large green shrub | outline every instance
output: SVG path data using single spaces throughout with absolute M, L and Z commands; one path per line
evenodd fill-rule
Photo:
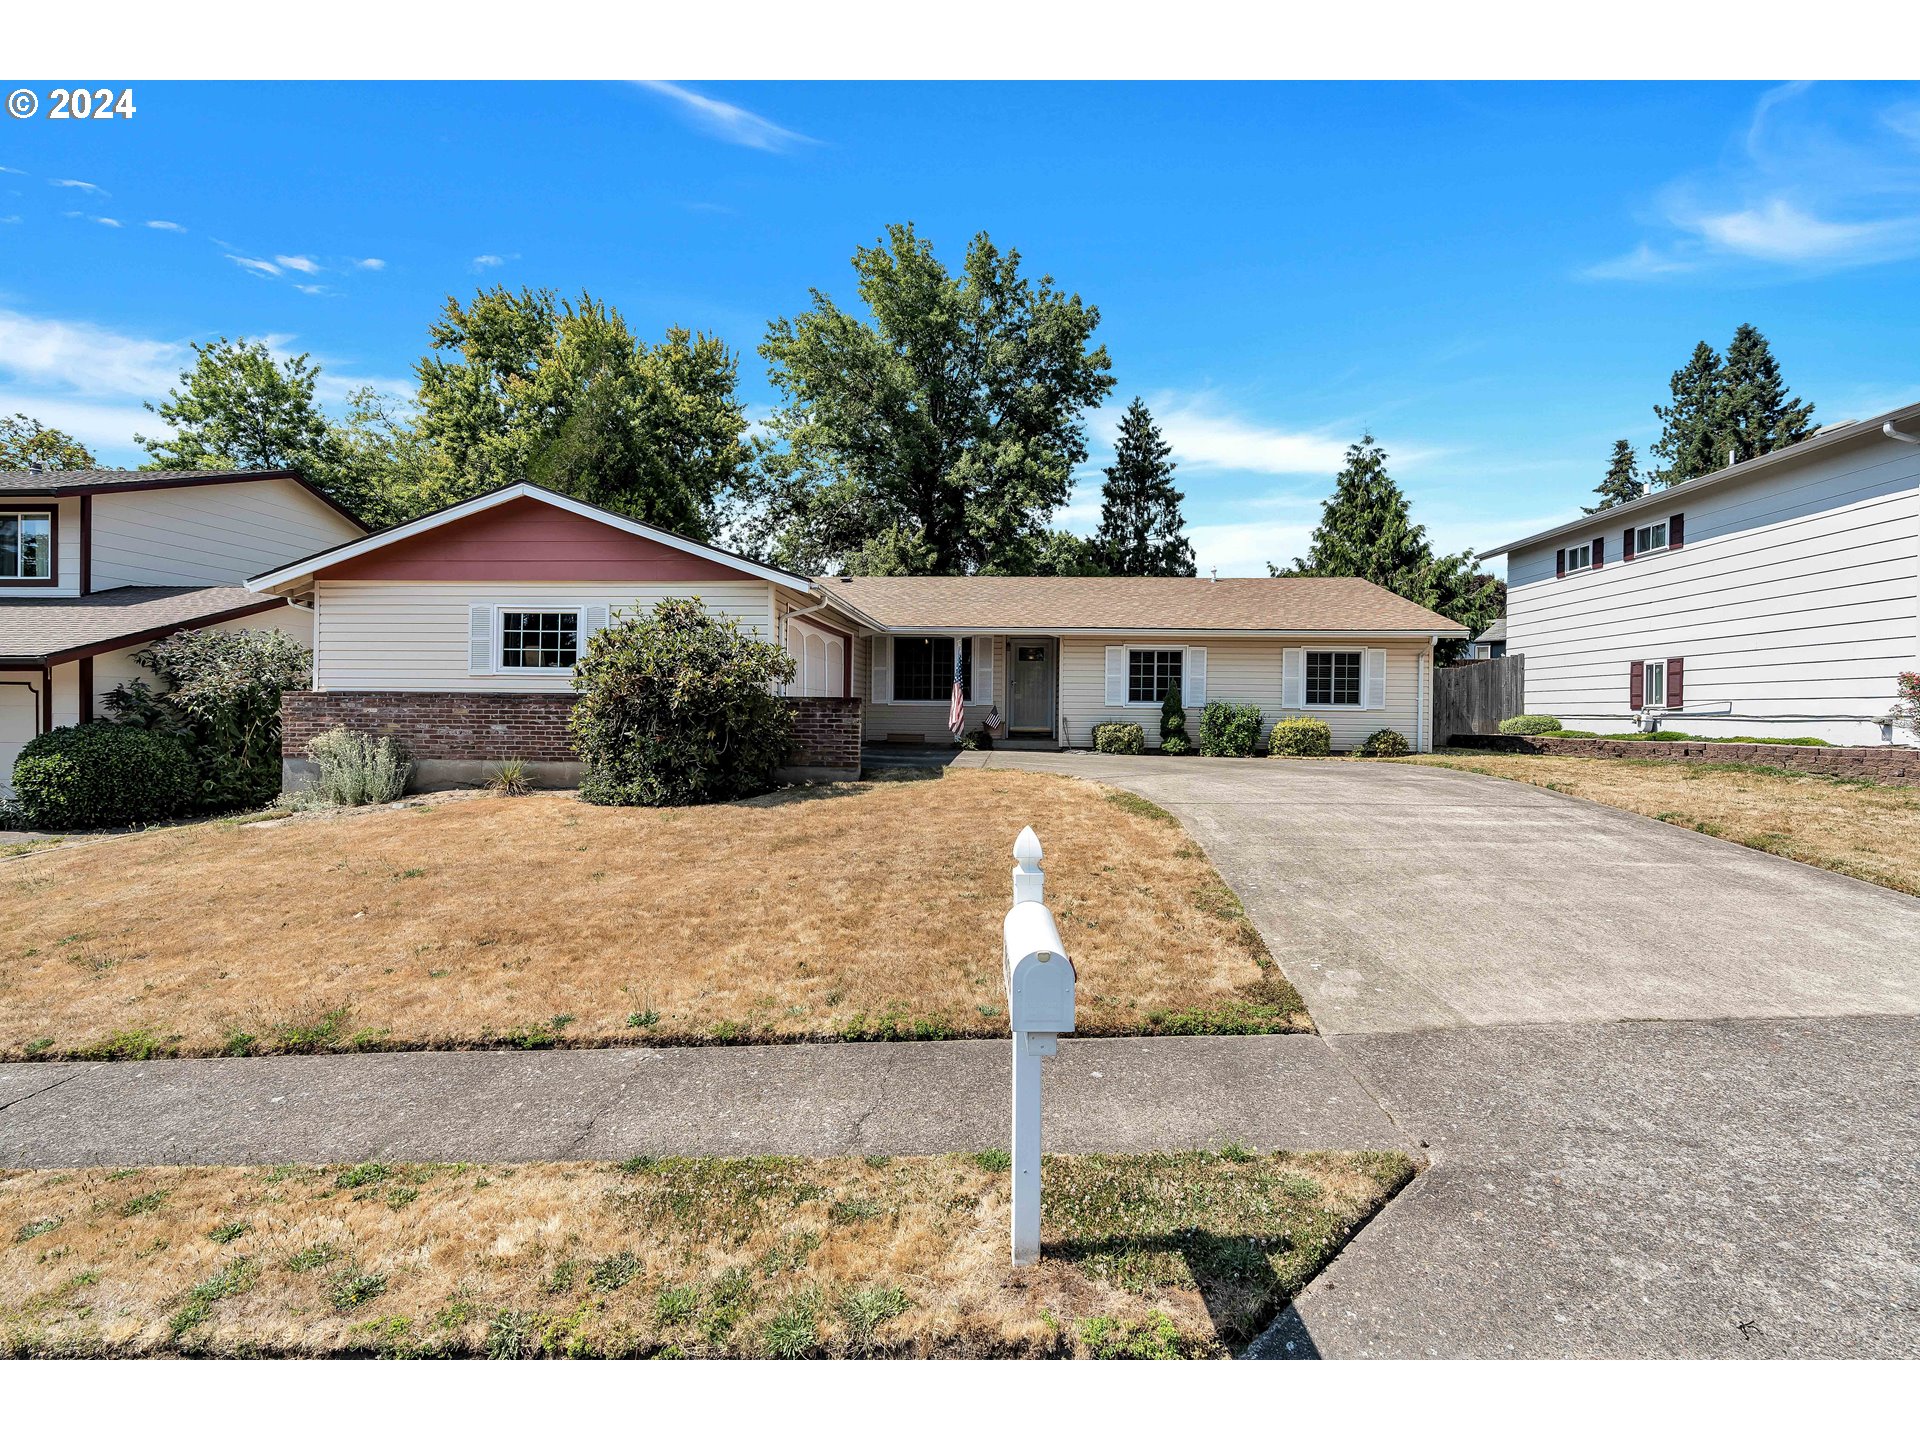
M 282 631 L 268 629 L 184 631 L 161 640 L 135 656 L 139 663 L 154 673 L 162 688 L 154 691 L 139 680 L 118 687 L 105 698 L 105 710 L 118 723 L 177 735 L 185 741 L 197 765 L 194 808 L 215 811 L 256 807 L 272 799 L 281 787 L 281 695 L 309 683 L 311 656 L 307 648 Z
M 375 735 L 336 726 L 315 736 L 307 745 L 307 756 L 316 764 L 316 780 L 307 794 L 311 801 L 339 807 L 389 803 L 402 797 L 412 772 L 412 763 L 400 743 L 390 735 Z
M 48 731 L 27 742 L 16 759 L 12 777 L 17 805 L 33 829 L 66 830 L 142 825 L 178 816 L 192 806 L 196 774 L 194 761 L 180 737 L 133 727 L 98 722 Z
M 581 798 L 595 804 L 667 806 L 726 800 L 766 791 L 792 748 L 793 711 L 775 689 L 793 678 L 795 663 L 786 649 L 761 640 L 732 619 L 710 614 L 698 599 L 668 599 L 648 613 L 621 613 L 595 635 L 574 676 L 580 698 L 569 720 L 573 744 L 583 763 Z
M 1183 755 L 1191 751 L 1191 742 L 1186 732 L 1186 718 L 1179 687 L 1170 684 L 1162 701 L 1160 730 L 1162 754 Z
M 1407 738 L 1399 731 L 1389 728 L 1383 728 L 1369 734 L 1358 749 L 1360 755 L 1374 757 L 1395 757 L 1408 755 L 1412 748 Z
M 1252 753 L 1260 735 L 1261 713 L 1257 705 L 1218 701 L 1208 702 L 1203 711 L 1199 735 L 1201 753 L 1205 756 L 1246 756 Z
M 1562 727 L 1559 718 L 1547 715 L 1527 715 L 1523 714 L 1502 720 L 1498 725 L 1499 733 L 1509 735 L 1530 735 L 1543 734 L 1560 731 Z
M 1101 753 L 1136 755 L 1143 753 L 1145 746 L 1144 728 L 1135 722 L 1109 722 L 1094 725 L 1093 730 L 1094 749 Z
M 1328 722 L 1315 717 L 1285 717 L 1276 722 L 1269 736 L 1269 754 L 1277 756 L 1306 757 L 1326 756 L 1331 753 L 1331 728 Z

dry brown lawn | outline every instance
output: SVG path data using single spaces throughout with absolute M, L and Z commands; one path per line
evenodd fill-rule
M 1298 1030 L 1310 1023 L 1229 890 L 1172 818 L 1135 798 L 1072 779 L 1003 772 L 954 772 L 938 778 L 790 791 L 743 803 L 674 810 L 602 809 L 563 793 L 477 798 L 247 825 L 211 822 L 0 861 L 0 1058 L 110 1057 L 457 1046 L 768 1041 L 809 1038 L 932 1038 L 1005 1034 L 999 943 L 1016 832 L 1031 822 L 1045 845 L 1049 898 L 1078 971 L 1082 1034 Z
M 0 1174 L 0 1353 L 16 1356 L 200 1354 L 462 1356 L 1221 1355 L 1248 1342 L 1413 1172 L 1400 1154 L 1228 1152 L 1046 1159 L 1042 1262 L 1018 1273 L 1007 1266 L 1008 1192 L 1005 1152 L 915 1159 L 634 1160 L 621 1165 L 567 1164 L 73 1170 Z
M 1394 763 L 1431 764 L 1517 780 L 1641 814 L 1911 894 L 1920 894 L 1920 790 L 1800 774 L 1756 766 L 1460 751 Z

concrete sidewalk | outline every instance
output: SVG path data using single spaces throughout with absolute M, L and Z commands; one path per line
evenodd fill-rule
M 638 1154 L 922 1154 L 975 1151 L 1008 1143 L 1009 1047 L 1004 1040 L 537 1052 L 431 1052 L 78 1064 L 0 1065 L 0 1168 L 190 1163 L 619 1159 Z M 1319 1036 L 1067 1040 L 1048 1067 L 1047 1148 L 1067 1153 L 1203 1148 L 1234 1142 L 1260 1148 L 1410 1148 L 1405 1138 Z

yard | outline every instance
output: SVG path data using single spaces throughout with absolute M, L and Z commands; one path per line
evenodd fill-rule
M 1400 1154 L 1229 1152 L 1047 1158 L 1042 1262 L 1009 1278 L 1006 1260 L 1009 1194 L 1006 1154 L 889 1159 L 639 1159 L 621 1164 L 452 1165 L 35 1171 L 0 1178 L 0 1355 L 762 1356 L 1214 1356 L 1245 1345 L 1414 1171 Z
M 1920 895 L 1920 789 L 1796 773 L 1762 766 L 1513 754 L 1462 749 L 1395 763 L 1429 764 L 1511 779 L 1627 810 L 1911 894 Z
M 562 793 L 470 798 L 240 825 L 218 821 L 20 855 L 0 865 L 0 1058 L 113 1058 L 355 1049 L 996 1036 L 1006 1033 L 999 948 L 1015 834 L 1032 823 L 1046 848 L 1047 893 L 1078 971 L 1081 1034 L 1180 1033 L 1308 1029 L 1304 1008 L 1207 859 L 1170 817 L 1134 797 L 1073 779 L 1005 772 L 952 772 L 932 778 L 783 791 L 751 802 L 675 810 L 603 809 Z

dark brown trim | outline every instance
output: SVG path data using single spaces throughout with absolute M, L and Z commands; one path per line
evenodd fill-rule
M 46 514 L 50 519 L 51 575 L 46 578 L 21 579 L 0 577 L 0 590 L 55 588 L 59 585 L 60 550 L 58 505 L 48 506 L 31 503 L 10 503 L 5 496 L 0 496 L 0 513 L 28 515 L 33 514 Z
M 93 720 L 94 688 L 94 664 L 92 655 L 80 658 L 77 665 L 78 722 L 84 724 Z
M 34 498 L 95 495 L 284 479 L 291 480 L 364 532 L 370 531 L 365 522 L 293 469 L 251 471 L 200 477 L 165 477 L 148 480 L 95 484 L 54 484 L 29 492 Z
M 84 494 L 79 497 L 79 541 L 80 549 L 79 572 L 79 593 L 84 596 L 91 593 L 92 511 L 92 495 Z
M 41 721 L 40 734 L 53 730 L 53 671 L 51 665 L 44 665 L 41 670 L 42 688 Z
M 115 636 L 104 640 L 49 653 L 40 659 L 42 664 L 55 665 L 93 657 L 159 639 L 186 630 L 192 630 L 282 607 L 286 604 L 284 599 L 276 596 L 257 603 L 189 619 L 181 620 Z

